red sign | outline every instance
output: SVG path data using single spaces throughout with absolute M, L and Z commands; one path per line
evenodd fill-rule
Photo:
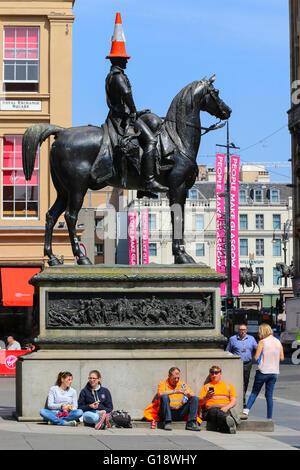
M 15 376 L 16 366 L 16 362 L 19 356 L 23 355 L 31 351 L 27 350 L 0 350 L 0 376 L 3 375 L 10 375 Z

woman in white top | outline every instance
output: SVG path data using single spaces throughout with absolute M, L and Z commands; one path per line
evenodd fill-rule
M 267 404 L 267 419 L 272 419 L 273 409 L 273 391 L 279 372 L 279 363 L 284 360 L 283 346 L 278 339 L 274 337 L 273 331 L 269 324 L 261 324 L 259 327 L 259 336 L 260 340 L 254 358 L 258 363 L 258 365 L 252 390 L 245 409 L 243 411 L 244 415 L 248 416 L 249 411 L 254 403 L 263 385 L 265 384 L 265 396 Z
M 71 372 L 66 371 L 64 372 L 59 372 L 56 383 L 56 385 L 51 387 L 48 395 L 47 408 L 45 408 L 40 411 L 40 415 L 50 424 L 62 425 L 77 426 L 77 421 L 83 414 L 82 410 L 78 409 L 77 394 L 76 390 L 71 387 L 73 377 Z

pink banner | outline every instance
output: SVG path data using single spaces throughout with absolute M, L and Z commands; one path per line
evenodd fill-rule
M 149 215 L 147 210 L 143 210 L 142 212 L 141 210 L 141 228 L 142 232 L 141 233 L 142 253 L 142 264 L 149 264 Z
M 220 193 L 224 193 L 225 187 L 225 154 L 217 154 L 216 157 L 216 272 L 225 274 L 226 259 L 225 258 L 225 233 L 224 204 L 225 198 L 219 196 Z M 224 296 L 226 292 L 226 282 L 221 283 L 221 295 Z
M 128 226 L 129 248 L 129 264 L 132 265 L 137 265 L 137 240 L 136 219 L 136 212 L 134 211 L 129 211 L 128 214 Z
M 239 296 L 239 234 L 238 230 L 239 224 L 239 165 L 240 156 L 231 156 L 230 184 L 230 208 L 231 230 L 231 256 L 232 278 L 232 292 L 234 296 Z

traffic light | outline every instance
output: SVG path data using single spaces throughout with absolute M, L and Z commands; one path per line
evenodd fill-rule
M 222 300 L 221 303 L 221 311 L 223 312 L 227 311 L 226 310 L 225 300 Z
M 234 299 L 231 297 L 227 298 L 226 297 L 225 304 L 226 310 L 232 310 L 234 307 Z

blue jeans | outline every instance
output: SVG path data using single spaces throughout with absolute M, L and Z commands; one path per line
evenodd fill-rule
M 60 417 L 60 418 L 56 416 L 56 411 L 51 410 L 47 409 L 41 409 L 40 414 L 45 420 L 50 421 L 55 424 L 58 425 L 64 425 L 65 420 L 66 421 L 72 421 L 77 420 L 81 417 L 83 413 L 81 409 L 72 410 L 66 417 Z
M 83 422 L 87 424 L 94 425 L 99 421 L 99 414 L 98 410 L 94 410 L 92 411 L 87 411 L 83 413 Z
M 194 396 L 190 397 L 187 402 L 177 409 L 171 409 L 170 404 L 170 399 L 168 395 L 162 395 L 160 399 L 160 407 L 159 412 L 161 420 L 166 422 L 175 421 L 180 421 L 184 420 L 187 415 L 188 417 L 188 421 L 197 421 L 197 414 L 199 405 L 199 401 L 198 397 Z
M 267 418 L 272 420 L 273 408 L 273 392 L 274 388 L 278 375 L 279 374 L 264 374 L 257 370 L 256 373 L 252 391 L 249 397 L 246 407 L 250 410 L 264 384 L 265 384 L 265 396 L 267 404 Z

